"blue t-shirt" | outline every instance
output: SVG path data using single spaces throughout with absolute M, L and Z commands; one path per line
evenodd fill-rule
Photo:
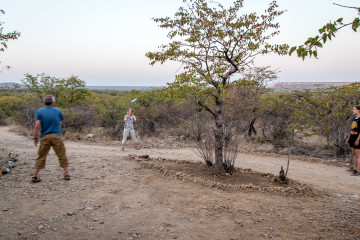
M 49 106 L 50 107 L 44 107 L 36 111 L 35 120 L 40 120 L 41 122 L 41 133 L 40 138 L 48 134 L 57 134 L 62 135 L 60 122 L 64 120 L 63 116 L 61 112 L 58 108 Z

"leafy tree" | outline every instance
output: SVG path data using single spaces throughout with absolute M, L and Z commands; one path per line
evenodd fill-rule
M 346 153 L 348 148 L 346 142 L 348 136 L 349 124 L 352 119 L 352 115 L 351 110 L 354 105 L 358 105 L 360 100 L 359 93 L 360 83 L 354 83 L 347 86 L 337 87 L 333 87 L 325 89 L 321 89 L 302 91 L 294 91 L 293 112 L 292 117 L 297 120 L 294 124 L 299 130 L 309 129 L 314 133 L 325 137 L 330 147 L 334 149 L 335 154 L 340 157 Z
M 89 94 L 89 90 L 85 88 L 86 86 L 85 81 L 81 80 L 76 76 L 72 76 L 64 79 L 60 79 L 43 74 L 39 74 L 35 76 L 29 74 L 25 74 L 25 78 L 21 81 L 24 88 L 33 93 L 41 100 L 42 100 L 45 95 L 50 94 L 56 98 L 57 106 L 62 107 L 70 106 L 81 103 Z
M 90 105 L 92 109 L 94 109 L 96 113 L 97 119 L 101 127 L 105 127 L 111 137 L 120 137 L 120 132 L 122 129 L 118 122 L 122 123 L 128 106 L 126 104 L 127 101 L 122 97 L 99 94 L 93 93 L 88 99 Z
M 83 104 L 84 105 L 79 105 L 73 106 L 63 109 L 62 109 L 64 117 L 64 120 L 62 130 L 64 134 L 67 131 L 74 131 L 78 133 L 82 132 L 83 129 L 91 126 L 95 126 L 96 120 L 95 116 L 95 112 L 94 110 L 90 108 L 90 106 Z
M 230 103 L 230 113 L 237 122 L 242 125 L 240 129 L 247 135 L 250 137 L 253 133 L 257 134 L 255 127 L 255 123 L 257 119 L 261 118 L 262 113 L 259 112 L 262 101 L 261 96 L 269 90 L 266 87 L 268 83 L 276 79 L 277 79 L 277 71 L 271 70 L 269 66 L 267 67 L 256 67 L 244 73 L 244 76 L 241 80 L 233 82 L 234 88 L 228 90 L 227 98 L 230 98 L 226 102 Z
M 292 114 L 294 110 L 294 97 L 292 93 L 286 92 L 271 92 L 262 95 L 259 108 L 257 112 L 258 118 L 260 119 L 261 133 L 262 140 L 269 140 L 276 146 L 283 146 L 285 145 L 284 141 L 288 135 L 288 131 L 292 123 L 297 119 L 292 117 Z
M 143 135 L 151 133 L 156 133 L 156 129 L 159 127 L 170 128 L 180 121 L 178 120 L 183 117 L 184 112 L 180 112 L 178 109 L 178 101 L 175 99 L 170 97 L 167 92 L 160 89 L 152 89 L 154 90 L 138 91 L 133 91 L 129 94 L 135 98 L 139 99 L 131 106 L 135 108 L 135 114 L 137 117 L 137 129 L 139 129 L 141 134 Z
M 335 34 L 341 29 L 346 27 L 351 26 L 352 30 L 356 32 L 360 26 L 360 17 L 354 17 L 353 21 L 344 23 L 343 18 L 336 19 L 336 21 L 332 21 L 328 23 L 319 29 L 319 34 L 313 37 L 309 37 L 307 41 L 303 45 L 297 46 L 292 47 L 289 52 L 290 56 L 295 50 L 298 56 L 304 60 L 306 57 L 310 57 L 314 56 L 316 58 L 318 54 L 317 51 L 319 47 L 321 48 L 328 40 L 332 40 L 332 38 L 336 36 Z M 345 6 L 334 3 L 336 5 L 341 7 L 353 9 L 360 15 L 360 7 L 350 6 Z
M 11 32 L 7 33 L 4 33 L 3 30 L 3 24 L 5 23 L 0 21 L 0 53 L 6 51 L 4 50 L 8 47 L 7 44 L 8 40 L 16 40 L 20 36 L 20 32 L 16 31 Z M 5 11 L 0 9 L 0 16 L 3 14 L 5 14 Z M 7 66 L 6 65 L 5 69 L 9 69 L 11 67 Z M 2 71 L 0 68 L 0 72 Z
M 35 113 L 37 109 L 43 105 L 39 100 L 30 94 L 12 94 L 14 95 L 4 96 L 0 96 L 0 118 L 6 119 L 10 119 L 10 121 L 16 123 L 29 129 L 32 129 L 34 122 Z
M 73 75 L 68 78 L 59 80 L 57 84 L 61 86 L 61 93 L 59 97 L 59 100 L 64 103 L 71 106 L 76 105 L 83 101 L 85 97 L 89 95 L 89 91 L 86 87 L 86 82 L 80 79 L 76 76 L 73 76 Z
M 181 63 L 183 67 L 183 72 L 176 76 L 175 81 L 168 84 L 171 92 L 175 94 L 183 94 L 189 96 L 200 106 L 212 115 L 215 125 L 214 133 L 215 141 L 215 163 L 220 169 L 223 165 L 224 131 L 224 120 L 223 116 L 224 96 L 231 81 L 246 71 L 253 63 L 254 58 L 259 55 L 274 52 L 281 54 L 287 54 L 288 45 L 273 45 L 268 42 L 272 37 L 278 34 L 279 23 L 273 23 L 275 18 L 284 12 L 276 10 L 278 6 L 276 1 L 271 2 L 263 15 L 252 13 L 240 15 L 240 11 L 243 6 L 243 0 L 236 0 L 233 5 L 227 9 L 220 4 L 212 3 L 206 0 L 183 0 L 184 4 L 175 14 L 173 18 L 168 17 L 152 19 L 162 28 L 169 29 L 168 37 L 172 42 L 161 46 L 162 51 L 146 53 L 152 65 L 158 62 L 162 64 L 167 61 L 175 61 Z

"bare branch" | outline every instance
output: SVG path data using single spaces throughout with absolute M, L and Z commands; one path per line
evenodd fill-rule
M 335 3 L 333 3 L 334 5 L 346 8 L 357 9 L 359 9 L 359 7 L 346 6 Z

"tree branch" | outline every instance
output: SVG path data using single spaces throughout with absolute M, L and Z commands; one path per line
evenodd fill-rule
M 334 5 L 346 8 L 357 9 L 359 9 L 359 7 L 346 6 L 335 3 L 333 3 Z

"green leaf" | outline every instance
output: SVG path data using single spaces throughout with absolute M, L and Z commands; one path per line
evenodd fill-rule
M 297 47 L 295 46 L 291 48 L 289 52 L 290 57 L 291 55 L 294 51 L 295 51 Z
M 330 24 L 329 27 L 329 28 L 332 32 L 336 32 L 337 30 L 336 26 L 334 24 Z
M 360 19 L 359 18 L 355 18 L 352 24 L 352 28 L 356 33 L 357 29 L 358 27 L 359 29 L 360 23 Z
M 322 47 L 323 46 L 319 41 L 314 44 L 318 47 Z
M 325 43 L 326 43 L 328 35 L 325 33 L 324 32 L 322 39 L 324 44 Z
M 322 33 L 326 31 L 326 26 L 322 27 L 324 28 L 319 29 L 319 32 Z
M 339 20 L 338 18 L 336 22 L 341 23 L 343 20 L 343 18 L 339 18 Z
M 315 51 L 317 50 L 313 51 L 313 55 L 314 55 L 316 59 L 317 57 L 317 51 Z

